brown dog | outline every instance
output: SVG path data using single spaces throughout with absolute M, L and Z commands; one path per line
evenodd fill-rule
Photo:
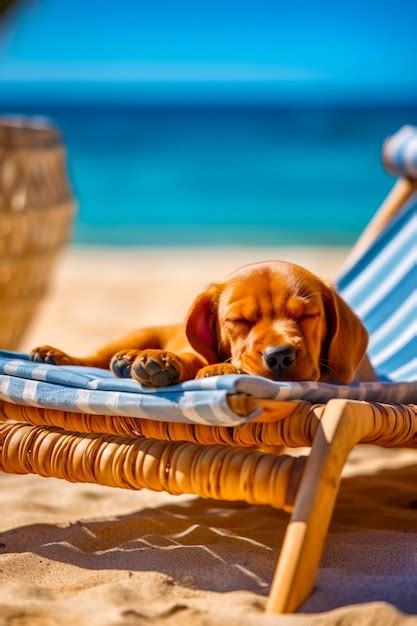
M 33 361 L 62 365 L 77 364 L 111 369 L 117 377 L 132 377 L 147 386 L 164 386 L 194 378 L 222 374 L 245 373 L 262 376 L 275 380 L 316 380 L 349 383 L 355 379 L 374 380 L 372 371 L 364 367 L 358 375 L 358 369 L 365 356 L 367 341 L 367 332 L 358 318 L 335 291 L 312 273 L 296 265 L 281 261 L 272 261 L 244 267 L 235 272 L 222 283 L 212 285 L 194 300 L 184 324 L 141 329 L 119 340 L 105 346 L 89 357 L 75 358 L 47 345 L 37 348 L 30 353 Z

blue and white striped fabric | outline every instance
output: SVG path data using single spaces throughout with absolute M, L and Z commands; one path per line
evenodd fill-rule
M 191 380 L 175 386 L 157 389 L 144 388 L 131 379 L 115 379 L 108 370 L 71 366 L 56 366 L 30 362 L 26 354 L 7 352 L 0 352 L 0 399 L 19 404 L 95 414 L 140 417 L 155 420 L 212 425 L 234 426 L 256 417 L 260 411 L 255 411 L 247 417 L 238 416 L 229 408 L 227 396 L 233 393 L 245 393 L 261 399 L 294 400 L 307 400 L 313 403 L 322 403 L 334 398 L 346 398 L 384 402 L 407 403 L 417 400 L 417 384 L 404 382 L 394 384 L 381 382 L 340 385 L 312 382 L 274 382 L 257 376 L 221 376 L 198 380 Z
M 370 335 L 370 340 L 368 352 L 371 361 L 380 379 L 395 381 L 417 381 L 417 198 L 415 194 L 401 212 L 363 255 L 340 278 L 338 284 L 340 293 L 363 321 Z M 391 171 L 409 176 L 413 173 L 417 178 L 417 130 L 407 125 L 384 143 L 384 162 Z
M 383 159 L 385 167 L 390 173 L 412 179 L 417 179 L 417 128 L 407 125 L 401 128 L 397 133 L 387 138 L 383 146 Z
M 324 403 L 333 398 L 346 398 L 391 403 L 417 403 L 417 225 L 416 200 L 415 198 L 357 261 L 340 276 L 339 288 L 342 295 L 363 320 L 370 333 L 369 355 L 381 381 L 373 383 L 361 383 L 348 386 L 313 382 L 274 382 L 260 377 L 248 376 L 224 376 L 188 381 L 179 385 L 154 390 L 141 386 L 133 380 L 113 378 L 109 371 L 83 367 L 60 367 L 30 362 L 27 355 L 19 353 L 0 352 L 0 400 L 26 405 L 101 415 L 127 416 L 175 422 L 212 425 L 234 426 L 256 417 L 259 410 L 246 417 L 237 416 L 228 405 L 227 398 L 230 393 L 245 393 L 261 399 L 294 400 L 306 400 L 315 403 Z M 417 130 L 407 126 L 385 143 L 384 158 L 388 168 L 396 173 L 417 176 Z

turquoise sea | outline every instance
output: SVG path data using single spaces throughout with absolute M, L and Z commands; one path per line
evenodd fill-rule
M 73 240 L 81 244 L 179 245 L 348 244 L 352 242 L 381 202 L 394 180 L 383 171 L 380 158 L 381 144 L 385 137 L 406 123 L 417 123 L 417 107 L 301 106 L 202 106 L 159 105 L 99 106 L 89 104 L 69 106 L 8 107 L 8 112 L 49 116 L 60 126 L 68 146 L 71 178 L 80 206 Z

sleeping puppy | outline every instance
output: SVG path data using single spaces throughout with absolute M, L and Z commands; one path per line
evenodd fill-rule
M 98 350 L 95 354 L 77 359 L 47 345 L 34 349 L 31 354 L 32 361 L 63 365 L 84 365 L 111 369 L 117 377 L 131 377 L 148 386 L 167 386 L 191 379 L 223 374 L 245 373 L 283 381 L 325 381 L 349 383 L 355 380 L 375 380 L 374 375 L 365 355 L 368 340 L 367 333 L 359 319 L 337 293 L 320 279 L 302 267 L 282 261 L 272 261 L 245 266 L 233 273 L 222 283 L 212 285 L 195 299 L 189 311 L 184 324 L 140 329 Z

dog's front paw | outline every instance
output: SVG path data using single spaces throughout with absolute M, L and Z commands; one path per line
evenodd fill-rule
M 199 370 L 196 376 L 197 379 L 221 375 L 238 374 L 242 374 L 246 373 L 238 369 L 229 363 L 219 363 L 215 364 L 206 366 Z
M 131 368 L 131 376 L 143 385 L 156 387 L 172 385 L 180 382 L 182 375 L 182 367 L 180 358 L 174 354 L 166 351 L 149 349 L 141 351 L 135 360 Z
M 67 354 L 62 351 L 47 345 L 38 347 L 32 350 L 29 356 L 30 360 L 34 362 L 41 363 L 51 364 L 56 365 L 68 365 L 74 363 L 74 359 Z
M 121 378 L 130 378 L 132 375 L 131 371 L 133 363 L 141 351 L 137 350 L 122 350 L 115 354 L 112 358 L 110 364 L 110 368 L 114 375 Z

